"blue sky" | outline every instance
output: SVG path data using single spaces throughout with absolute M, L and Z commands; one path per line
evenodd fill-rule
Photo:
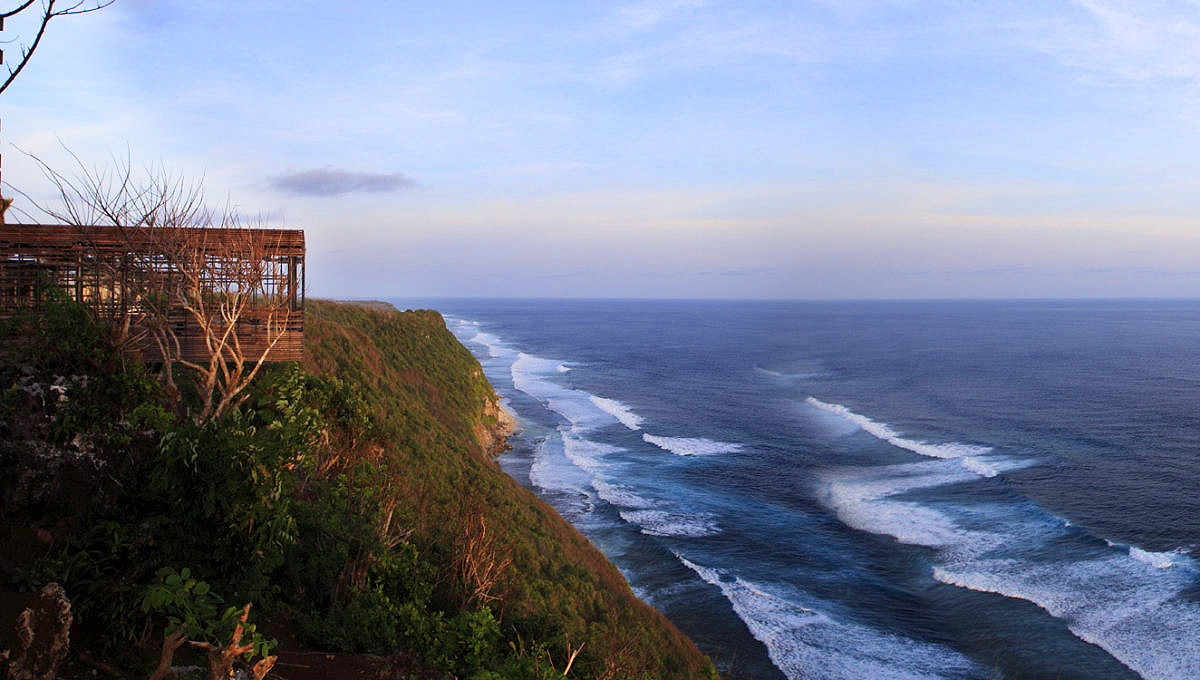
M 307 231 L 310 294 L 339 297 L 508 296 L 808 298 L 1200 296 L 1200 3 L 1096 0 L 967 2 L 944 0 L 541 2 L 196 2 L 121 0 L 99 13 L 55 20 L 29 67 L 1 98 L 4 181 L 41 200 L 50 189 L 22 150 L 69 169 L 60 141 L 92 166 L 129 150 L 136 163 L 159 163 L 204 180 L 211 198 Z M 28 26 L 9 21 L 3 38 L 27 40 Z

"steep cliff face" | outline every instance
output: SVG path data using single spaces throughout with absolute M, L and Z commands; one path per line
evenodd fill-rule
M 489 455 L 494 456 L 498 455 L 508 448 L 507 438 L 516 431 L 518 424 L 517 420 L 500 404 L 498 398 L 494 397 L 485 403 L 481 420 L 476 426 L 476 436 L 482 449 Z
M 314 669 L 308 677 L 358 677 L 356 662 L 388 677 L 531 678 L 579 678 L 692 678 L 713 676 L 712 664 L 660 614 L 636 598 L 617 569 L 555 512 L 501 471 L 495 461 L 511 425 L 474 357 L 453 337 L 436 311 L 405 312 L 312 300 L 307 311 L 305 365 L 272 365 L 252 383 L 244 405 L 205 425 L 181 416 L 197 395 L 165 392 L 149 370 L 106 341 L 106 331 L 77 304 L 62 299 L 0 324 L 0 544 L 0 624 L 10 625 L 26 594 L 57 582 L 77 613 L 70 637 L 74 664 L 95 658 L 136 675 L 155 662 L 173 620 L 187 620 L 189 638 L 226 645 L 234 624 L 220 613 L 253 604 L 252 618 L 281 639 L 281 667 Z M 177 650 L 185 663 L 204 663 L 192 645 Z M 266 656 L 271 645 L 263 638 L 256 654 Z
M 428 311 L 404 312 L 371 310 L 347 304 L 313 302 L 307 322 L 308 370 L 362 384 L 393 452 L 402 462 L 408 494 L 406 516 L 413 518 L 415 531 L 451 553 L 465 526 L 484 526 L 495 538 L 494 548 L 497 560 L 511 560 L 494 585 L 492 607 L 515 625 L 552 634 L 565 651 L 583 648 L 573 666 L 572 677 L 621 678 L 625 677 L 692 678 L 713 676 L 712 664 L 661 614 L 636 598 L 618 570 L 557 512 L 503 473 L 490 457 L 501 450 L 514 422 L 500 407 L 475 358 L 449 332 L 439 314 Z M 452 437 L 435 437 L 431 430 L 444 428 Z

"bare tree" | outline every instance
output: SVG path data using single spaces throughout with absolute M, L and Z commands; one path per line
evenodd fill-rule
M 34 157 L 59 193 L 60 206 L 42 206 L 26 195 L 26 199 L 54 221 L 74 226 L 84 241 L 91 243 L 104 288 L 118 292 L 89 304 L 117 332 L 118 342 L 128 347 L 154 347 L 162 361 L 162 381 L 177 395 L 175 372 L 177 364 L 191 373 L 201 402 L 191 416 L 198 424 L 217 418 L 241 404 L 248 395 L 244 392 L 286 333 L 292 310 L 292 291 L 281 285 L 274 232 L 247 223 L 230 207 L 215 211 L 205 203 L 202 183 L 189 181 L 158 166 L 149 166 L 136 177 L 129 159 L 114 158 L 110 168 L 89 170 L 75 157 L 79 172 L 73 177 L 65 176 Z M 98 242 L 99 226 L 107 237 L 116 234 L 118 244 Z
M 58 0 L 42 0 L 36 23 L 37 29 L 33 41 L 27 45 L 23 43 L 19 47 L 20 55 L 15 66 L 8 66 L 8 74 L 0 85 L 0 95 L 8 88 L 27 64 L 40 43 L 51 20 L 57 17 L 89 13 L 109 6 L 115 0 L 70 0 L 60 4 Z M 0 12 L 0 32 L 4 31 L 4 20 L 32 12 L 37 0 L 25 0 L 12 9 Z M 0 225 L 4 224 L 5 215 L 13 199 L 0 197 Z M 0 63 L 3 62 L 4 51 L 0 48 Z
M 74 2 L 61 3 L 57 0 L 42 0 L 40 4 L 40 13 L 35 36 L 32 43 L 20 45 L 20 55 L 15 66 L 8 67 L 8 75 L 0 86 L 0 93 L 4 92 L 26 65 L 39 45 L 51 20 L 57 17 L 89 13 L 111 5 L 114 0 L 78 0 Z M 13 9 L 0 13 L 0 30 L 2 30 L 4 20 L 15 17 L 33 8 L 37 0 L 27 0 Z
M 484 516 L 483 505 L 478 497 L 474 496 L 464 501 L 459 512 L 461 533 L 457 537 L 454 544 L 453 568 L 465 590 L 464 604 L 480 606 L 502 599 L 495 591 L 513 562 L 512 558 L 503 547 L 494 529 L 490 532 Z
M 234 213 L 221 213 L 220 224 L 209 224 L 200 229 L 173 229 L 163 249 L 173 270 L 164 299 L 169 307 L 154 311 L 157 322 L 151 327 L 164 357 L 171 357 L 195 373 L 202 404 L 195 417 L 200 422 L 219 416 L 242 403 L 247 396 L 245 390 L 284 335 L 289 300 L 269 288 L 269 254 L 274 250 L 265 231 L 246 227 Z M 200 361 L 186 360 L 172 315 L 174 306 L 182 311 L 188 322 L 199 328 L 205 359 Z

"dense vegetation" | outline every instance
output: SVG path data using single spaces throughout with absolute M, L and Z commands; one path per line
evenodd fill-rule
M 149 370 L 119 353 L 84 309 L 51 293 L 43 307 L 4 321 L 0 340 L 0 543 L 10 547 L 0 558 L 0 578 L 7 579 L 9 597 L 56 581 L 74 605 L 73 650 L 143 677 L 159 658 L 161 642 L 169 630 L 216 647 L 226 644 L 247 603 L 252 604 L 242 655 L 248 662 L 272 653 L 271 634 L 285 635 L 312 649 L 398 655 L 406 660 L 396 677 L 531 678 L 569 677 L 592 678 L 693 678 L 713 675 L 710 663 L 658 613 L 635 598 L 617 570 L 557 514 L 501 472 L 491 458 L 497 414 L 494 394 L 473 357 L 452 337 L 435 311 L 399 312 L 311 301 L 306 322 L 306 363 L 274 366 L 256 380 L 246 403 L 218 421 L 197 425 L 184 416 L 189 403 L 168 399 Z M 180 658 L 202 650 L 184 645 Z

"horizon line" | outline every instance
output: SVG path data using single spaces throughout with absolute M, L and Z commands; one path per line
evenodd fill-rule
M 827 302 L 1042 302 L 1167 301 L 1181 302 L 1186 301 L 1200 301 L 1200 296 L 1085 296 L 1063 297 L 1045 296 L 1011 297 L 909 297 L 805 298 L 747 298 L 725 297 L 712 298 L 696 297 L 606 297 L 584 296 L 483 296 L 438 295 L 329 297 L 318 295 L 307 295 L 310 299 L 330 300 L 336 302 L 348 302 L 404 300 L 483 300 L 506 301 L 596 301 L 619 302 Z

